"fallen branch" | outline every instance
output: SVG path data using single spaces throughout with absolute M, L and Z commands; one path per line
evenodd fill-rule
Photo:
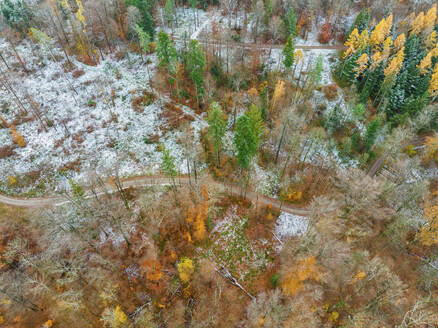
M 229 270 L 224 267 L 219 268 L 221 269 L 216 269 L 216 272 L 224 278 L 230 281 L 231 284 L 239 288 L 249 297 L 253 300 L 256 298 L 251 294 L 234 278 L 229 271 Z

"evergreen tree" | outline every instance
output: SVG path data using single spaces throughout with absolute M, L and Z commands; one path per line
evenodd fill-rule
M 284 22 L 286 30 L 287 35 L 292 37 L 295 38 L 297 33 L 297 21 L 295 11 L 293 7 L 290 7 L 286 14 L 284 18 Z
M 380 122 L 379 118 L 376 118 L 367 125 L 366 132 L 364 140 L 364 145 L 366 149 L 366 151 L 369 151 L 374 144 L 377 136 L 378 131 L 380 127 Z
M 355 28 L 357 28 L 359 33 L 360 33 L 366 29 L 367 29 L 370 21 L 371 16 L 370 11 L 368 8 L 362 8 L 362 9 L 356 18 L 354 22 L 346 34 L 346 38 L 347 40 L 351 33 Z
M 258 151 L 259 143 L 260 139 L 259 138 L 254 130 L 250 117 L 243 115 L 237 120 L 234 138 L 234 144 L 236 148 L 238 161 L 240 166 L 245 169 L 248 169 L 251 160 Z
M 151 36 L 152 39 L 155 34 L 155 25 L 152 14 L 153 9 L 156 3 L 156 0 L 126 0 L 126 6 L 134 6 L 139 9 L 140 13 L 142 17 L 138 24 L 143 30 Z
M 329 114 L 326 120 L 325 127 L 328 132 L 328 133 L 333 134 L 341 125 L 341 119 L 339 109 L 339 105 L 335 105 L 335 106 L 331 112 Z
M 283 57 L 284 55 L 283 63 L 286 68 L 286 69 L 290 69 L 293 66 L 294 62 L 294 53 L 295 49 L 294 42 L 294 37 L 291 35 L 290 35 L 283 50 Z
M 143 28 L 137 24 L 136 23 L 135 29 L 139 40 L 139 44 L 142 51 L 146 53 L 150 51 L 150 48 L 151 38 L 149 34 L 143 30 Z
M 360 57 L 361 53 L 362 52 L 358 51 L 344 60 L 344 61 L 339 63 L 339 64 L 335 70 L 335 73 L 337 77 L 343 84 L 350 85 L 356 81 L 356 72 L 355 70 L 358 65 L 356 60 Z
M 226 122 L 224 119 L 224 114 L 221 107 L 217 102 L 213 102 L 210 106 L 210 109 L 208 113 L 207 121 L 209 126 L 208 129 L 208 136 L 212 139 L 213 143 L 213 149 L 216 154 L 217 160 L 217 166 L 220 167 L 220 152 L 222 148 L 223 144 L 223 138 L 226 132 Z
M 273 10 L 273 7 L 272 0 L 265 0 L 265 24 L 268 25 L 271 19 L 272 14 Z
M 359 103 L 353 108 L 353 112 L 356 118 L 360 120 L 362 119 L 365 113 L 365 107 L 363 103 Z
M 171 155 L 169 150 L 164 147 L 164 144 L 162 147 L 162 157 L 161 168 L 164 173 L 169 176 L 173 178 L 178 174 L 176 169 L 175 162 L 175 158 Z
M 174 62 L 174 61 L 177 57 L 177 53 L 174 46 L 167 33 L 161 30 L 158 34 L 158 39 L 156 53 L 157 51 L 157 56 L 160 61 L 159 65 L 163 67 L 165 67 L 169 69 L 169 65 Z
M 175 8 L 174 1 L 172 0 L 166 0 L 166 2 L 164 8 L 164 13 L 167 23 L 168 24 L 172 23 L 174 18 L 175 12 Z
M 315 65 L 310 74 L 311 74 L 310 77 L 313 85 L 319 85 L 320 81 L 321 82 L 323 66 L 323 59 L 322 55 L 319 55 L 315 64 Z
M 189 44 L 189 48 L 188 52 L 186 56 L 186 66 L 189 73 L 190 77 L 195 85 L 196 89 L 197 98 L 204 93 L 203 87 L 204 83 L 203 73 L 205 68 L 206 62 L 206 57 L 204 52 L 199 44 L 196 40 L 191 40 Z

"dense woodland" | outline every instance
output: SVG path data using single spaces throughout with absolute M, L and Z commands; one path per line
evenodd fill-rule
M 236 327 L 247 328 L 338 327 L 351 328 L 368 327 L 438 327 L 438 7 L 434 1 L 410 0 L 393 1 L 305 0 L 0 0 L 0 327 L 150 327 L 171 328 Z

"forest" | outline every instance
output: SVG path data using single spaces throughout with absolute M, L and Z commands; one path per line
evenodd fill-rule
M 438 4 L 429 0 L 0 0 L 0 327 L 79 328 L 318 328 L 438 328 Z

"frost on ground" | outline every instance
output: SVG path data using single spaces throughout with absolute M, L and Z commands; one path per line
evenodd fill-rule
M 116 168 L 121 177 L 154 173 L 158 170 L 162 158 L 157 146 L 162 143 L 176 159 L 177 168 L 184 172 L 182 148 L 179 143 L 181 133 L 176 129 L 169 129 L 166 119 L 163 115 L 166 100 L 156 99 L 134 107 L 133 100 L 142 96 L 144 90 L 149 90 L 148 68 L 152 76 L 156 63 L 155 55 L 148 56 L 149 68 L 136 53 L 127 53 L 120 59 L 107 55 L 97 66 L 88 66 L 70 57 L 75 68 L 65 74 L 63 66 L 64 61 L 62 52 L 56 48 L 52 51 L 59 60 L 56 61 L 36 45 L 25 41 L 16 48 L 31 73 L 25 74 L 12 54 L 8 42 L 0 39 L 0 47 L 4 57 L 8 58 L 9 65 L 15 68 L 8 78 L 10 84 L 24 104 L 28 114 L 20 118 L 20 107 L 13 95 L 4 88 L 0 88 L 1 116 L 9 124 L 14 123 L 17 131 L 23 136 L 26 142 L 26 147 L 14 146 L 10 129 L 0 126 L 0 147 L 9 145 L 15 147 L 12 156 L 0 158 L 0 192 L 36 195 L 62 189 L 69 177 L 82 183 L 87 183 L 89 171 L 102 176 L 114 175 Z M 47 132 L 32 113 L 32 107 L 26 97 L 27 93 L 41 113 L 47 127 Z M 201 126 L 195 117 L 192 126 L 196 134 Z
M 294 236 L 300 236 L 304 234 L 307 230 L 309 226 L 309 222 L 308 218 L 302 216 L 294 215 L 283 212 L 282 211 L 277 220 L 275 230 L 275 234 L 280 238 L 286 238 Z
M 209 24 L 210 20 L 209 16 L 207 12 L 203 10 L 187 8 L 177 8 L 175 11 L 174 18 L 172 22 L 167 22 L 165 16 L 163 7 L 159 9 L 160 16 L 159 25 L 157 28 L 158 30 L 162 30 L 174 37 L 181 40 L 188 39 L 196 39 L 201 31 Z
M 251 278 L 252 274 L 265 267 L 270 263 L 273 250 L 272 245 L 265 239 L 250 240 L 245 231 L 248 225 L 248 218 L 239 216 L 235 207 L 227 211 L 222 221 L 216 225 L 211 234 L 213 243 L 212 248 L 212 254 L 215 261 L 229 269 L 238 279 L 244 281 Z

